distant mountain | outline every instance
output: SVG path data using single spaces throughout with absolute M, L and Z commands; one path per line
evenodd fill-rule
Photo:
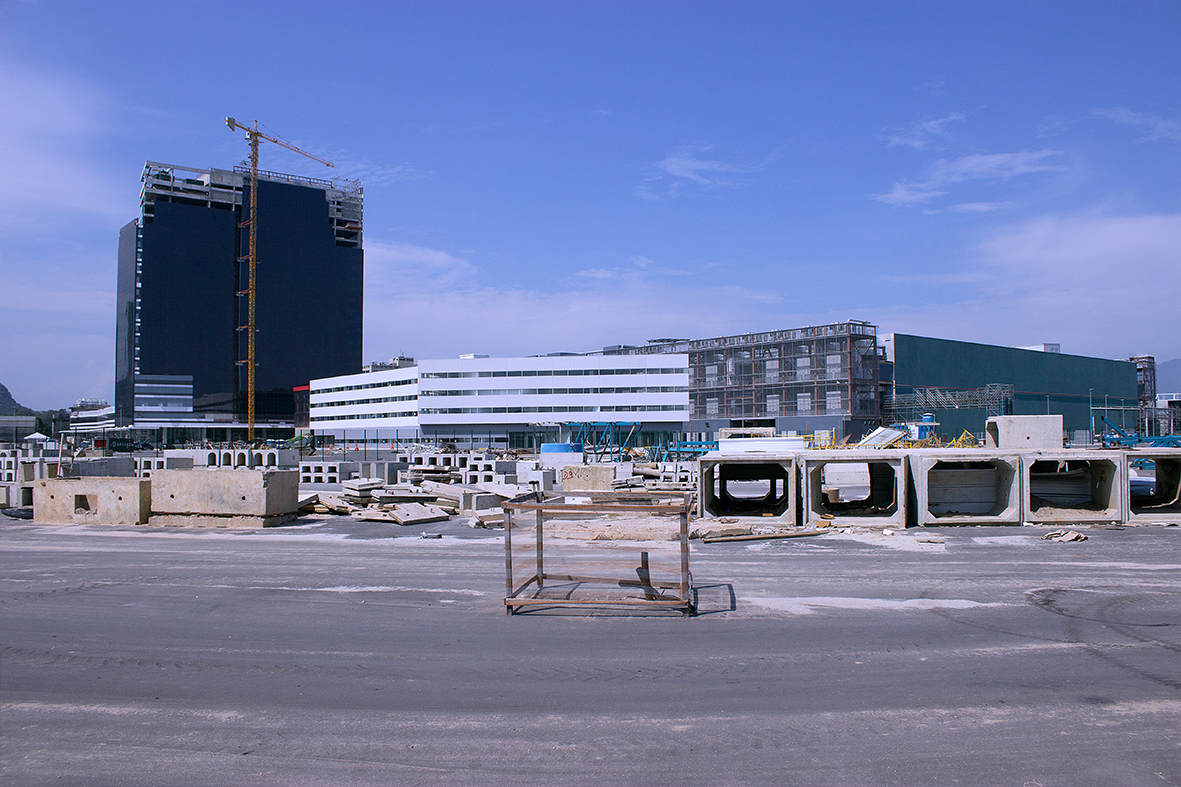
M 1181 393 L 1181 358 L 1176 358 L 1156 365 L 1156 380 L 1158 393 Z
M 16 402 L 7 388 L 2 384 L 0 384 L 0 415 L 33 415 L 37 414 L 33 410 L 22 406 Z

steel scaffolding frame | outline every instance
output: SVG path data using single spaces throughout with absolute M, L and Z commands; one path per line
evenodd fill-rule
M 914 388 L 909 393 L 887 396 L 883 402 L 883 423 L 915 422 L 926 412 L 934 412 L 939 410 L 976 409 L 986 410 L 989 416 L 1011 415 L 1013 411 L 1014 387 L 1010 384 L 994 384 L 975 389 L 951 390 L 936 388 Z

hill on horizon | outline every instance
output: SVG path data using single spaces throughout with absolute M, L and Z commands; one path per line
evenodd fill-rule
M 1158 393 L 1181 393 L 1181 358 L 1176 358 L 1156 365 L 1156 380 Z
M 2 384 L 0 384 L 0 415 L 36 415 L 35 411 L 29 408 L 23 406 L 16 402 L 7 388 Z

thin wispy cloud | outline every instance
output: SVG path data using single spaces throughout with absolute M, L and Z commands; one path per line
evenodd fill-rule
M 991 154 L 973 154 L 949 160 L 941 159 L 933 163 L 922 180 L 896 182 L 891 191 L 873 196 L 878 200 L 897 207 L 912 207 L 949 194 L 948 187 L 968 181 L 982 181 L 994 183 L 1033 173 L 1057 171 L 1062 171 L 1067 168 L 1054 162 L 1055 157 L 1063 155 L 1063 150 L 1041 150 Z M 1003 203 L 962 203 L 966 205 L 999 205 Z
M 1181 141 L 1181 122 L 1173 118 L 1168 118 L 1137 112 L 1127 108 L 1092 109 L 1091 116 L 1098 119 L 1105 119 L 1123 125 L 1144 130 L 1146 134 L 1137 140 L 1143 142 L 1159 140 L 1176 141 Z
M 937 143 L 945 142 L 952 137 L 947 127 L 952 123 L 965 121 L 966 115 L 961 112 L 955 112 L 944 117 L 917 121 L 907 126 L 897 129 L 887 136 L 888 147 L 905 146 L 920 150 L 924 150 Z
M 686 276 L 691 275 L 689 271 L 670 268 L 661 265 L 654 260 L 642 255 L 632 255 L 628 260 L 632 266 L 619 266 L 612 268 L 595 268 L 578 271 L 575 275 L 582 277 L 599 280 L 665 276 Z
M 741 185 L 741 178 L 735 176 L 754 171 L 759 167 L 732 163 L 705 156 L 714 148 L 710 145 L 692 145 L 678 148 L 660 161 L 655 163 L 645 182 L 637 186 L 633 192 L 639 198 L 651 201 L 657 201 L 677 196 L 687 187 L 736 187 Z

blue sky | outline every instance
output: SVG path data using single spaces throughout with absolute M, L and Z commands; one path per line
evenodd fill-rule
M 257 120 L 293 143 L 337 163 L 335 171 L 271 145 L 262 149 L 263 168 L 319 177 L 359 177 L 365 185 L 366 359 L 584 351 L 660 337 L 702 337 L 862 318 L 893 331 L 1002 344 L 1061 343 L 1064 352 L 1112 357 L 1149 353 L 1164 361 L 1181 355 L 1181 3 L 424 2 L 420 3 L 0 2 L 0 379 L 21 403 L 40 409 L 113 394 L 116 231 L 136 215 L 143 161 L 229 168 L 246 157 L 246 144 L 222 119 Z

